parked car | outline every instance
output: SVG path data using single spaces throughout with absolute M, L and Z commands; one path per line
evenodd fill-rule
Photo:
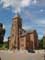
M 36 52 L 32 49 L 28 49 L 28 52 L 30 53 L 34 53 Z

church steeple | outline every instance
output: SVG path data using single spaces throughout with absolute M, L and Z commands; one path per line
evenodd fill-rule
M 20 18 L 21 20 L 21 17 L 19 13 L 17 12 L 15 16 L 13 17 L 13 21 L 16 17 L 17 19 Z
M 20 17 L 20 15 L 17 11 L 16 16 Z
M 11 42 L 12 40 L 11 46 L 12 44 L 11 48 L 15 47 L 17 50 L 19 47 L 19 35 L 20 31 L 18 31 L 22 29 L 22 20 L 18 12 L 14 18 L 13 16 L 13 20 L 11 33 Z

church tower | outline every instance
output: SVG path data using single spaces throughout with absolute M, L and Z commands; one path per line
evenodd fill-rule
M 17 14 L 13 19 L 11 31 L 11 35 L 9 41 L 9 49 L 14 49 L 12 48 L 19 49 L 19 37 L 21 33 L 22 25 L 22 20 L 19 14 Z

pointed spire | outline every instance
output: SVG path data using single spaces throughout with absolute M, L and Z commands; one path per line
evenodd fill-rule
M 18 17 L 20 18 L 20 14 L 17 12 L 15 16 L 12 18 L 14 19 Z
M 20 17 L 20 15 L 17 11 L 16 16 L 19 17 Z

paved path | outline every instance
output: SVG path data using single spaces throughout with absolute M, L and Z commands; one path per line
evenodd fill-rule
M 4 51 L 0 51 L 0 54 L 1 60 L 44 60 L 44 54 L 42 53 L 33 53 L 21 52 L 17 52 L 13 53 L 15 52 Z

